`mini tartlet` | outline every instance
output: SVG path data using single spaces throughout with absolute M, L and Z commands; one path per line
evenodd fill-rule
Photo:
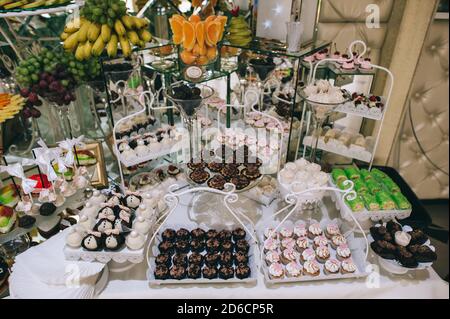
M 269 277 L 272 279 L 283 279 L 285 274 L 283 265 L 279 263 L 272 263 L 268 268 Z

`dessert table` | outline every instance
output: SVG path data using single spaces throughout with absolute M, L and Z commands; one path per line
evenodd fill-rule
M 410 272 L 404 275 L 393 275 L 378 267 L 377 258 L 371 251 L 368 260 L 372 267 L 368 270 L 369 276 L 365 278 L 322 281 L 297 283 L 288 283 L 280 285 L 265 285 L 262 273 L 258 273 L 258 280 L 256 285 L 232 284 L 204 284 L 192 285 L 150 286 L 146 278 L 147 266 L 145 262 L 137 265 L 125 272 L 110 273 L 108 284 L 103 291 L 99 294 L 98 298 L 138 298 L 183 299 L 187 298 L 198 299 L 212 298 L 229 299 L 243 298 L 250 299 L 275 299 L 338 298 L 425 298 L 429 299 L 442 298 L 449 298 L 449 288 L 448 283 L 442 280 L 432 268 Z M 192 219 L 193 215 L 186 212 L 190 210 L 201 211 L 205 209 L 203 205 L 206 199 L 198 199 L 181 198 L 180 205 L 171 217 L 179 222 L 188 216 Z M 273 213 L 278 207 L 276 201 L 268 207 L 257 205 L 245 199 L 241 199 L 240 207 L 244 207 L 244 211 L 256 208 L 254 215 L 248 217 L 259 219 L 255 226 Z M 339 213 L 331 201 L 325 197 L 321 210 L 322 214 L 332 218 L 337 217 Z M 199 215 L 199 219 L 206 218 Z

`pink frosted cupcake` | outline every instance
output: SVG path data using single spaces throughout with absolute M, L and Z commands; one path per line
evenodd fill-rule
M 268 266 L 272 265 L 270 264 L 279 263 L 280 261 L 280 256 L 278 252 L 274 251 L 270 251 L 265 254 L 265 260 Z
M 265 125 L 264 121 L 261 120 L 257 120 L 254 122 L 254 126 L 257 128 L 264 128 L 265 126 Z
M 280 258 L 281 262 L 286 265 L 291 262 L 296 261 L 297 261 L 299 257 L 299 253 L 293 249 L 286 249 L 281 253 Z
M 346 244 L 347 242 L 345 237 L 341 235 L 336 235 L 331 238 L 331 244 L 333 248 L 333 249 L 337 249 L 337 247 L 343 244 Z
M 336 274 L 339 272 L 341 265 L 341 263 L 337 260 L 333 258 L 326 260 L 324 267 L 324 273 L 328 275 Z
M 264 238 L 266 239 L 270 238 L 275 239 L 277 239 L 278 235 L 274 230 L 273 228 L 266 228 L 264 231 Z
M 279 263 L 272 263 L 268 268 L 269 277 L 272 279 L 280 279 L 284 278 L 285 273 L 284 270 L 283 265 L 282 265 Z
M 305 225 L 304 224 L 300 224 L 295 226 L 293 231 L 296 238 L 301 238 L 307 236 L 308 233 Z
M 303 268 L 298 262 L 292 261 L 294 262 L 291 262 L 285 266 L 285 273 L 287 277 L 294 278 L 298 278 L 302 276 L 302 272 Z
M 301 254 L 301 260 L 304 264 L 306 261 L 310 261 L 315 259 L 316 258 L 315 251 L 311 248 L 306 248 Z
M 279 232 L 281 239 L 286 238 L 291 238 L 293 236 L 293 232 L 292 229 L 286 227 L 282 227 Z
M 325 232 L 325 234 L 328 239 L 332 239 L 333 236 L 341 234 L 338 226 L 334 223 L 331 223 L 327 225 Z
M 322 236 L 316 236 L 313 241 L 314 245 L 314 248 L 317 248 L 321 246 L 328 246 L 328 240 L 325 236 L 321 235 Z
M 328 247 L 326 246 L 318 246 L 315 251 L 317 260 L 321 263 L 325 263 L 330 257 L 330 252 Z
M 279 241 L 275 239 L 269 238 L 265 240 L 264 245 L 264 252 L 266 253 L 270 251 L 274 251 L 278 249 L 279 247 Z
M 283 250 L 286 249 L 294 249 L 296 244 L 296 241 L 292 238 L 287 237 L 289 238 L 284 238 L 281 242 L 281 247 Z
M 309 241 L 307 237 L 301 237 L 296 240 L 296 249 L 301 253 L 306 249 L 309 247 Z
M 343 274 L 354 273 L 357 269 L 356 265 L 355 264 L 350 257 L 349 259 L 343 260 L 341 263 L 341 273 Z
M 314 239 L 317 235 L 318 236 L 322 235 L 322 229 L 319 223 L 314 223 L 310 225 L 308 229 L 308 236 L 310 239 Z
M 339 246 L 338 246 L 336 250 L 336 256 L 338 260 L 342 261 L 351 257 L 351 251 L 348 246 L 347 244 L 343 244 Z
M 318 261 L 312 260 L 310 261 L 306 261 L 303 266 L 304 274 L 307 275 L 314 276 L 318 276 L 320 273 L 320 268 L 317 262 Z

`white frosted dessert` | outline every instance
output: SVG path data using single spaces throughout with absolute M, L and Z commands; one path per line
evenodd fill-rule
M 126 241 L 126 246 L 131 250 L 138 250 L 142 248 L 144 244 L 145 240 L 145 237 L 136 231 L 133 231 L 127 236 Z

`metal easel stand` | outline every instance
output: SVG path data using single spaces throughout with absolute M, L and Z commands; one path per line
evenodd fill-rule
M 166 213 L 159 217 L 155 224 L 158 225 L 148 243 L 146 254 L 146 259 L 150 269 L 151 267 L 149 260 L 149 253 L 153 242 L 161 229 L 170 216 L 174 213 L 179 204 L 181 196 L 198 192 L 206 192 L 216 194 L 223 195 L 223 202 L 227 210 L 246 231 L 254 241 L 259 250 L 259 246 L 253 223 L 251 222 L 249 218 L 241 213 L 235 213 L 230 205 L 238 201 L 239 197 L 235 192 L 236 189 L 234 184 L 226 183 L 223 191 L 207 187 L 197 187 L 188 189 L 180 192 L 176 192 L 180 187 L 176 184 L 171 185 L 168 190 L 168 194 L 165 195 L 164 200 L 170 208 Z M 252 229 L 249 229 L 247 225 L 243 222 L 239 216 L 243 218 L 248 222 Z
M 286 216 L 282 220 L 269 235 L 269 237 L 272 237 L 284 223 L 305 201 L 308 201 L 315 192 L 319 192 L 327 191 L 338 192 L 343 194 L 343 199 L 352 200 L 356 198 L 357 194 L 354 188 L 354 184 L 352 180 L 348 180 L 344 182 L 344 186 L 349 186 L 348 190 L 342 190 L 338 188 L 330 187 L 326 187 L 312 188 L 304 191 L 298 192 L 292 192 L 288 194 L 284 197 L 284 200 L 288 205 L 278 211 L 271 217 L 275 217 L 282 213 L 287 211 Z M 364 232 L 362 227 L 353 214 L 352 212 L 351 216 L 355 224 L 359 229 L 363 235 L 366 245 L 365 258 L 365 262 L 367 261 L 369 250 L 369 243 L 367 238 Z M 260 266 L 262 265 L 262 253 L 261 255 Z
M 380 137 L 386 114 L 388 110 L 393 90 L 395 80 L 394 76 L 390 70 L 384 67 L 375 64 L 371 64 L 372 68 L 381 70 L 387 73 L 390 79 L 389 86 L 387 90 L 387 95 L 382 117 L 380 118 L 381 123 L 377 133 L 375 142 L 371 155 L 369 163 L 369 170 L 372 168 L 377 148 L 378 148 Z M 351 43 L 348 48 L 349 60 L 346 61 L 350 62 L 356 59 L 360 59 L 364 56 L 367 51 L 367 47 L 366 43 L 360 40 L 356 40 Z M 338 62 L 338 59 L 327 58 L 320 61 L 316 63 L 310 76 L 308 80 L 308 86 L 314 83 L 316 79 L 316 73 L 319 66 L 324 63 L 329 62 Z M 355 57 L 353 54 L 356 45 L 361 45 L 363 48 L 363 52 Z M 299 143 L 302 139 L 303 119 L 302 121 Z M 307 124 L 309 128 L 311 119 L 309 116 Z M 301 117 L 303 118 L 305 111 L 305 106 Z M 310 65 L 312 68 L 312 64 L 310 61 Z M 305 156 L 305 150 L 303 156 Z M 298 145 L 297 149 L 300 147 Z

